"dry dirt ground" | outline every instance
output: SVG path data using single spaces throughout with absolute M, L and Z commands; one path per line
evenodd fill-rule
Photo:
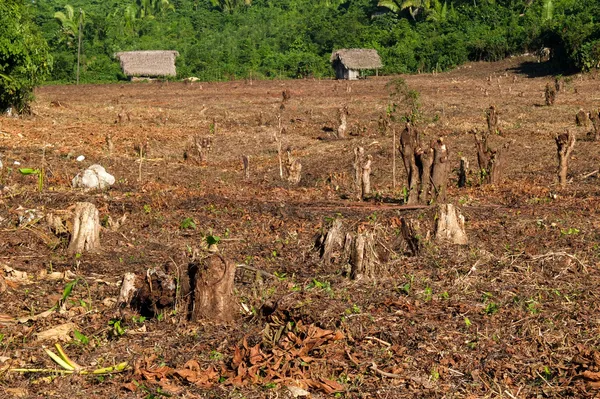
M 390 101 L 387 76 L 352 82 L 307 80 L 210 83 L 143 83 L 45 87 L 37 90 L 32 117 L 0 119 L 0 152 L 2 156 L 0 217 L 0 397 L 65 398 L 260 398 L 293 397 L 298 386 L 316 397 L 381 398 L 465 398 L 596 397 L 600 385 L 599 250 L 599 182 L 600 144 L 587 137 L 588 129 L 575 127 L 575 113 L 581 108 L 588 111 L 600 106 L 600 79 L 590 75 L 564 77 L 565 86 L 553 107 L 544 105 L 544 86 L 555 79 L 530 58 L 516 58 L 497 63 L 474 63 L 445 74 L 404 76 L 410 88 L 419 92 L 422 116 L 418 125 L 425 141 L 443 136 L 452 162 L 448 202 L 459 206 L 466 219 L 467 246 L 438 243 L 427 235 L 434 222 L 437 208 L 407 209 L 402 205 L 406 174 L 399 158 L 396 189 L 392 187 L 392 134 L 380 132 L 379 121 Z M 236 321 L 228 324 L 186 321 L 185 313 L 168 307 L 145 319 L 134 311 L 121 312 L 113 306 L 125 271 L 145 276 L 148 269 L 184 270 L 193 257 L 202 256 L 208 236 L 220 236 L 219 252 L 239 266 L 235 285 Z M 376 279 L 355 281 L 346 276 L 344 263 L 321 263 L 314 239 L 338 217 L 349 230 L 375 231 L 380 272 Z M 46 225 L 46 214 L 68 215 L 70 207 L 81 200 L 96 204 L 103 225 L 99 252 L 67 256 L 69 231 L 57 235 Z M 503 184 L 480 185 L 472 129 L 485 130 L 485 110 L 493 103 L 500 112 L 500 133 L 491 138 L 494 147 L 512 139 Z M 74 361 L 90 370 L 128 361 L 124 372 L 97 376 L 13 371 L 9 369 L 60 369 L 42 349 L 53 345 L 38 334 L 66 323 L 69 330 L 61 345 Z M 356 201 L 352 180 L 353 149 L 360 145 L 373 157 L 372 200 Z M 103 165 L 117 180 L 109 190 L 91 193 L 71 188 L 72 177 L 94 162 Z M 569 128 L 578 134 L 566 188 L 557 186 L 555 135 Z M 278 113 L 285 128 L 281 144 L 303 163 L 302 179 L 296 187 L 280 179 L 277 152 Z M 421 222 L 423 252 L 411 257 L 398 229 L 401 217 Z M 204 163 L 184 158 L 195 136 L 212 138 L 211 150 Z M 338 108 L 347 104 L 349 139 L 334 140 Z M 460 157 L 468 158 L 472 171 L 467 188 L 458 188 L 456 172 Z M 43 169 L 45 178 L 41 192 L 36 175 L 22 175 L 17 168 Z M 245 181 L 240 157 L 250 155 L 250 178 Z M 56 307 L 61 302 L 62 309 L 35 319 L 26 319 Z M 281 111 L 282 90 L 292 94 Z M 109 152 L 106 137 L 110 136 L 115 147 Z M 140 161 L 138 147 L 148 148 Z M 119 227 L 109 223 L 125 216 Z M 253 270 L 266 272 L 259 280 Z

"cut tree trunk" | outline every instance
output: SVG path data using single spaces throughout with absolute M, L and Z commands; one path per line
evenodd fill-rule
M 418 194 L 418 202 L 422 204 L 427 204 L 430 198 L 432 198 L 432 170 L 434 159 L 434 149 L 430 147 L 423 150 L 419 148 L 415 153 L 416 163 L 419 172 L 418 179 L 419 183 Z
M 467 186 L 467 180 L 469 165 L 468 161 L 465 157 L 461 157 L 460 162 L 460 164 L 458 176 L 458 187 L 462 188 Z
M 577 126 L 586 127 L 589 125 L 589 120 L 588 116 L 583 109 L 580 109 L 576 114 L 575 118 L 576 124 Z
M 505 143 L 501 148 L 494 150 L 489 147 L 487 143 L 487 135 L 480 136 L 476 131 L 473 131 L 476 144 L 478 164 L 480 171 L 481 182 L 488 184 L 500 184 L 504 172 L 505 162 L 504 160 L 506 151 L 507 151 L 511 143 L 510 141 Z
M 491 105 L 487 111 L 486 112 L 486 116 L 488 128 L 488 132 L 489 134 L 493 134 L 497 133 L 498 118 L 498 114 L 494 105 Z
M 446 197 L 446 190 L 451 166 L 448 158 L 449 154 L 447 147 L 443 142 L 442 138 L 440 138 L 433 143 L 432 147 L 434 152 L 433 159 L 433 163 L 431 176 L 431 180 L 433 187 L 432 200 L 437 203 L 445 201 Z
M 436 225 L 436 239 L 440 241 L 463 245 L 469 243 L 465 232 L 464 223 L 464 218 L 458 209 L 457 209 L 451 204 L 441 204 L 438 209 L 438 215 Z
M 418 132 L 412 127 L 411 123 L 407 123 L 403 131 L 400 136 L 400 151 L 408 178 L 408 195 L 407 204 L 417 204 L 419 201 L 419 180 L 420 182 L 419 170 L 417 166 L 415 155 L 419 147 Z
M 361 190 L 361 198 L 366 198 L 371 192 L 371 187 L 370 180 L 372 160 L 373 159 L 371 155 L 368 155 L 362 167 Z
M 77 202 L 75 208 L 74 214 L 73 231 L 67 252 L 71 255 L 95 250 L 100 247 L 99 233 L 100 229 L 99 217 L 99 213 L 97 209 L 93 204 L 86 202 Z
M 589 118 L 592 124 L 593 132 L 593 139 L 596 141 L 600 140 L 600 115 L 598 111 L 596 110 L 592 110 L 589 114 Z
M 117 307 L 124 307 L 129 306 L 138 288 L 136 286 L 136 275 L 133 273 L 125 273 L 122 282 L 117 302 Z
M 402 218 L 401 221 L 401 232 L 404 239 L 407 244 L 408 249 L 412 256 L 416 256 L 420 253 L 421 247 L 418 221 Z
M 217 254 L 213 254 L 207 258 L 189 265 L 188 272 L 192 289 L 193 289 L 190 304 L 190 321 L 208 320 L 219 322 L 229 322 L 234 320 L 235 316 L 235 311 L 233 290 L 236 267 L 232 262 Z
M 355 280 L 368 279 L 374 279 L 376 275 L 377 256 L 375 251 L 374 238 L 374 234 L 371 232 L 367 232 L 363 233 L 358 233 L 353 241 L 351 259 L 351 278 Z
M 556 136 L 555 139 L 557 146 L 557 152 L 559 164 L 557 173 L 560 185 L 564 188 L 567 182 L 568 162 L 571 154 L 574 148 L 576 141 L 575 134 L 568 130 L 564 133 Z
M 549 82 L 546 86 L 545 91 L 545 101 L 547 106 L 551 106 L 554 105 L 556 98 L 556 91 L 555 87 L 553 87 Z
M 241 155 L 244 173 L 244 178 L 245 180 L 249 180 L 250 178 L 250 163 L 249 165 L 250 160 L 250 156 L 246 155 Z
M 347 138 L 347 124 L 348 108 L 349 107 L 345 106 L 338 110 L 339 125 L 337 131 L 337 138 L 343 139 Z
M 287 159 L 285 167 L 288 182 L 295 185 L 299 183 L 301 179 L 301 175 L 302 165 L 297 159 L 293 158 L 290 151 L 287 151 Z
M 340 251 L 344 243 L 344 234 L 342 230 L 342 221 L 339 219 L 335 219 L 332 224 L 328 231 L 323 235 L 322 235 L 320 240 L 321 244 L 320 246 L 321 252 L 321 260 L 326 263 L 330 263 L 332 258 L 336 252 Z
M 363 186 L 362 182 L 363 174 L 363 168 L 365 164 L 365 151 L 363 147 L 356 147 L 354 150 L 354 169 L 355 173 L 354 180 L 357 199 L 362 200 L 362 194 Z

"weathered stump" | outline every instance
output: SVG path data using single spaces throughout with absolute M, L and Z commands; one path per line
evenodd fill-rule
M 368 279 L 374 279 L 376 276 L 377 255 L 375 251 L 375 244 L 374 234 L 371 232 L 365 232 L 363 233 L 357 233 L 357 234 L 353 241 L 350 264 L 351 266 L 351 270 L 350 277 L 355 280 Z
M 419 190 L 420 174 L 415 155 L 418 150 L 419 146 L 418 132 L 414 129 L 410 123 L 407 123 L 400 136 L 400 151 L 408 178 L 408 195 L 407 204 L 415 204 L 419 202 Z
M 372 156 L 366 155 L 363 147 L 356 147 L 354 150 L 354 165 L 353 165 L 355 173 L 354 180 L 357 199 L 361 200 L 370 194 L 370 176 L 371 172 Z
M 99 233 L 100 229 L 99 217 L 99 213 L 97 209 L 93 204 L 86 202 L 78 202 L 75 207 L 73 226 L 73 230 L 70 243 L 67 252 L 71 255 L 95 250 L 100 247 Z
M 242 155 L 241 157 L 243 166 L 244 174 L 244 178 L 245 180 L 249 180 L 250 178 L 250 156 L 246 155 Z
M 566 187 L 567 180 L 568 164 L 569 159 L 572 152 L 574 148 L 576 141 L 575 134 L 568 130 L 562 134 L 556 136 L 555 139 L 557 146 L 557 153 L 559 164 L 557 173 L 559 182 L 562 188 Z
M 292 184 L 297 184 L 300 182 L 301 178 L 302 164 L 295 158 L 293 158 L 290 151 L 287 151 L 287 160 L 285 166 L 286 173 L 288 182 Z
M 599 110 L 591 110 L 588 116 L 589 120 L 590 119 L 592 126 L 593 131 L 592 132 L 593 137 L 594 141 L 599 141 L 600 139 L 600 115 L 598 111 Z
M 418 203 L 425 204 L 433 197 L 432 192 L 432 171 L 434 160 L 434 149 L 430 147 L 424 149 L 418 148 L 415 154 L 416 162 L 419 174 L 418 175 Z
M 327 232 L 322 234 L 320 238 L 318 243 L 320 248 L 320 256 L 322 261 L 326 263 L 330 263 L 332 258 L 336 252 L 340 251 L 344 243 L 344 234 L 342 230 L 342 221 L 339 219 L 335 219 Z
M 421 247 L 421 237 L 419 233 L 419 224 L 416 220 L 401 218 L 401 232 L 404 239 L 407 245 L 409 251 L 412 256 L 416 256 L 420 253 Z
M 576 124 L 577 126 L 586 127 L 589 125 L 589 120 L 588 116 L 583 109 L 580 109 L 576 114 L 575 118 Z
M 364 198 L 371 194 L 371 190 L 370 178 L 372 167 L 372 156 L 368 155 L 362 167 L 361 188 L 361 198 L 365 199 Z
M 545 101 L 547 106 L 550 106 L 554 105 L 556 99 L 556 95 L 557 93 L 555 87 L 553 87 L 549 82 L 546 86 L 545 91 Z
M 136 275 L 133 273 L 125 273 L 124 277 L 123 277 L 120 290 L 117 301 L 117 306 L 122 307 L 129 306 L 136 293 L 138 289 L 136 286 Z
M 433 187 L 432 200 L 437 203 L 445 201 L 446 197 L 446 190 L 451 166 L 449 160 L 449 152 L 446 145 L 443 142 L 442 138 L 440 138 L 433 143 L 432 147 L 434 152 L 433 159 L 433 163 L 431 175 L 431 182 Z
M 465 157 L 461 157 L 458 175 L 458 187 L 461 188 L 466 187 L 468 179 L 468 173 L 469 165 L 468 161 Z
M 235 316 L 234 298 L 233 291 L 236 267 L 232 262 L 217 254 L 214 254 L 198 262 L 191 263 L 188 268 L 188 273 L 192 289 L 190 301 L 190 317 L 191 321 L 197 321 L 203 319 L 211 320 L 217 322 L 229 322 L 234 320 Z
M 478 164 L 480 171 L 481 183 L 496 184 L 500 183 L 504 172 L 505 164 L 505 160 L 504 160 L 506 152 L 510 146 L 511 141 L 506 142 L 502 147 L 494 150 L 489 147 L 487 141 L 487 135 L 480 136 L 476 131 L 473 132 L 476 144 Z
M 343 139 L 347 137 L 347 126 L 348 108 L 346 105 L 338 110 L 338 114 L 339 124 L 337 131 L 337 138 Z
M 491 134 L 497 133 L 498 129 L 497 127 L 498 123 L 498 114 L 494 105 L 493 106 L 492 104 L 486 112 L 486 117 L 488 128 L 488 133 Z
M 458 209 L 457 209 L 451 204 L 441 204 L 438 209 L 438 216 L 436 222 L 436 240 L 450 243 L 463 245 L 469 243 L 465 232 L 464 223 L 464 218 Z

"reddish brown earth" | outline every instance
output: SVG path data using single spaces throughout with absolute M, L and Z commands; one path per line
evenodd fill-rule
M 454 170 L 463 155 L 476 170 L 476 152 L 471 129 L 485 130 L 485 110 L 493 103 L 499 111 L 501 135 L 491 137 L 494 147 L 512 139 L 504 184 L 482 187 L 473 171 L 468 188 L 457 188 L 456 170 L 452 172 L 448 201 L 459 206 L 466 218 L 467 246 L 453 246 L 423 239 L 423 254 L 411 258 L 399 233 L 400 217 L 418 219 L 425 231 L 433 226 L 436 207 L 411 210 L 401 208 L 406 176 L 398 158 L 398 187 L 392 188 L 392 135 L 379 132 L 378 123 L 390 100 L 386 86 L 389 76 L 347 83 L 317 80 L 210 83 L 148 83 L 43 87 L 37 91 L 32 117 L 0 119 L 1 183 L 5 186 L 0 202 L 0 397 L 96 398 L 221 397 L 241 398 L 290 397 L 288 386 L 304 387 L 315 397 L 381 398 L 594 397 L 600 384 L 600 322 L 598 317 L 600 197 L 598 174 L 600 144 L 587 138 L 587 129 L 575 127 L 575 112 L 599 107 L 600 80 L 591 75 L 569 76 L 553 107 L 544 106 L 543 91 L 552 76 L 534 77 L 542 66 L 524 57 L 501 62 L 470 64 L 447 74 L 406 76 L 409 87 L 420 93 L 422 119 L 418 125 L 426 140 L 444 136 Z M 220 251 L 227 258 L 277 276 L 259 281 L 241 267 L 236 280 L 236 321 L 227 325 L 186 321 L 185 314 L 166 309 L 157 317 L 142 320 L 133 312 L 119 313 L 108 299 L 117 297 L 122 274 L 158 267 L 185 270 L 194 252 L 203 252 L 207 235 L 221 236 Z M 381 276 L 372 281 L 353 281 L 344 276 L 343 265 L 322 263 L 314 246 L 316 236 L 339 216 L 347 227 L 376 230 Z M 60 214 L 80 200 L 96 204 L 103 222 L 128 217 L 118 229 L 102 228 L 100 252 L 67 256 L 68 232 L 57 237 L 40 217 L 50 212 Z M 108 376 L 63 375 L 12 372 L 9 368 L 45 369 L 58 368 L 44 352 L 38 333 L 69 321 L 90 341 L 85 344 L 71 335 L 62 347 L 77 364 L 93 369 L 127 361 L 131 368 Z M 360 144 L 373 156 L 372 201 L 353 201 L 353 148 Z M 275 135 L 279 111 L 286 130 L 282 140 L 303 165 L 303 178 L 297 187 L 280 180 Z M 94 162 L 102 165 L 118 180 L 109 191 L 86 193 L 70 187 L 71 178 Z M 557 186 L 555 134 L 574 128 L 578 135 L 565 190 Z M 52 309 L 73 277 L 49 281 L 48 273 L 71 271 L 78 278 L 63 312 L 17 324 L 16 319 Z M 193 136 L 213 134 L 212 150 L 203 164 L 183 160 Z M 337 109 L 348 104 L 349 140 L 335 140 L 329 130 L 337 128 Z M 46 178 L 40 193 L 35 176 L 20 175 L 14 161 L 28 168 L 44 168 Z M 240 158 L 250 154 L 251 178 L 245 182 Z M 36 209 L 38 217 L 29 223 L 18 223 L 25 209 Z M 27 281 L 16 281 L 4 266 L 27 273 Z M 148 153 L 141 163 L 134 147 L 147 142 Z M 292 93 L 283 111 L 279 109 L 284 88 Z M 109 154 L 105 136 L 111 135 L 115 150 Z M 124 331 L 113 328 L 118 319 Z

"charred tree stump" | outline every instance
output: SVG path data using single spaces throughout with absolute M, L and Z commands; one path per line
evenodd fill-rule
M 249 180 L 250 178 L 250 156 L 246 155 L 242 155 L 241 157 L 243 166 L 244 174 L 244 178 L 245 180 Z
M 487 111 L 486 112 L 486 117 L 488 128 L 488 133 L 490 134 L 494 134 L 498 132 L 498 127 L 497 129 L 498 121 L 498 114 L 494 105 L 491 105 Z
M 468 161 L 465 157 L 461 157 L 460 161 L 460 165 L 458 175 L 458 187 L 461 188 L 466 187 L 468 178 L 467 180 L 469 165 Z
M 93 204 L 86 202 L 78 202 L 75 207 L 75 213 L 73 225 L 73 231 L 67 252 L 71 255 L 95 250 L 100 247 L 99 233 L 100 229 L 99 217 L 99 213 L 97 209 Z
M 464 218 L 460 212 L 451 204 L 441 204 L 438 209 L 438 215 L 436 223 L 436 240 L 450 243 L 463 245 L 469 243 L 464 228 Z
M 589 120 L 588 116 L 583 109 L 580 109 L 576 114 L 575 119 L 576 125 L 582 127 L 587 127 L 589 124 Z
M 192 263 L 188 266 L 188 273 L 192 290 L 189 313 L 191 321 L 198 321 L 204 319 L 219 322 L 229 322 L 234 320 L 235 316 L 233 290 L 236 267 L 232 262 L 217 254 L 214 254 L 198 262 Z
M 287 151 L 287 160 L 285 166 L 286 173 L 288 182 L 295 185 L 299 183 L 301 179 L 301 175 L 302 165 L 297 159 L 292 157 L 291 151 Z
M 417 221 L 410 219 L 401 218 L 401 232 L 404 239 L 407 244 L 409 252 L 412 256 L 416 256 L 420 253 L 421 247 L 421 237 L 419 233 L 419 225 Z
M 338 110 L 338 114 L 339 124 L 337 131 L 337 138 L 343 139 L 347 138 L 347 120 L 348 114 L 349 114 L 347 105 Z
M 592 110 L 589 114 L 588 116 L 591 122 L 592 126 L 593 129 L 592 134 L 594 141 L 596 141 L 600 140 L 600 115 L 598 111 L 596 110 L 597 111 Z
M 371 232 L 365 232 L 363 233 L 358 233 L 354 239 L 352 245 L 351 260 L 350 258 L 351 270 L 350 277 L 355 280 L 368 279 L 374 279 L 376 275 L 377 256 L 375 251 L 374 238 L 374 234 Z
M 557 152 L 559 164 L 557 173 L 559 182 L 562 188 L 566 187 L 567 180 L 568 164 L 569 159 L 572 152 L 574 148 L 576 141 L 576 136 L 570 131 L 568 130 L 564 133 L 556 136 L 555 139 L 557 146 Z
M 450 171 L 449 154 L 447 147 L 443 142 L 442 138 L 440 138 L 432 144 L 434 154 L 433 157 L 433 163 L 431 175 L 431 180 L 433 188 L 432 199 L 435 202 L 444 202 L 446 198 L 447 181 L 448 181 Z
M 547 106 L 551 106 L 554 105 L 556 98 L 556 91 L 555 87 L 553 87 L 549 82 L 546 86 L 545 91 L 545 101 Z
M 415 204 L 419 202 L 419 189 L 420 175 L 415 155 L 419 147 L 418 132 L 412 127 L 411 123 L 407 123 L 403 131 L 400 136 L 400 151 L 408 178 L 408 195 L 407 204 Z

